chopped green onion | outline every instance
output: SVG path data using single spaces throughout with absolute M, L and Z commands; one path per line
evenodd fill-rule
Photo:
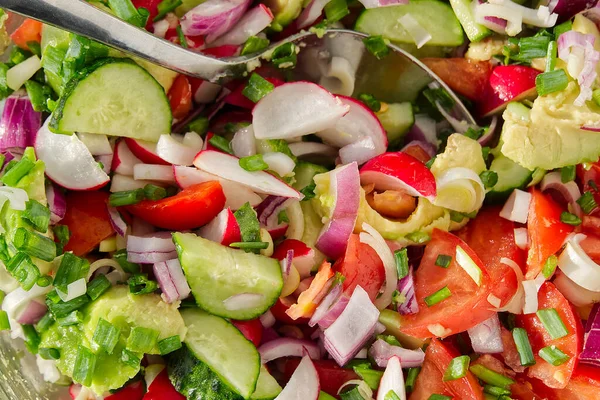
M 383 374 L 383 372 L 381 371 L 371 369 L 369 365 L 361 365 L 353 367 L 354 372 L 362 379 L 363 379 L 368 386 L 373 390 L 377 390 L 379 386 L 380 381 Z
M 490 150 L 491 150 L 489 146 L 485 146 L 483 147 L 482 148 L 482 155 L 483 159 L 487 162 L 489 156 Z
M 109 196 L 109 205 L 112 207 L 117 207 L 131 205 L 136 204 L 144 200 L 145 196 L 144 190 L 140 188 L 134 190 L 117 192 L 113 193 Z
M 40 334 L 46 331 L 49 327 L 53 325 L 55 321 L 51 314 L 52 313 L 46 313 L 38 322 L 35 326 L 35 328 Z
M 545 72 L 550 72 L 555 70 L 557 59 L 557 42 L 555 41 L 551 41 L 548 46 L 546 57 L 546 67 Z
M 112 354 L 118 342 L 120 334 L 120 330 L 115 326 L 109 322 L 102 318 L 99 318 L 92 340 L 93 343 L 96 347 L 96 349 L 101 349 L 107 353 Z
M 127 249 L 121 249 L 113 254 L 113 259 L 118 262 L 118 263 L 125 272 L 132 274 L 138 273 L 141 269 L 140 265 L 136 263 L 132 263 L 127 260 Z
M 539 74 L 536 78 L 536 88 L 539 95 L 542 96 L 556 92 L 566 89 L 568 82 L 568 77 L 563 69 L 557 69 L 550 72 L 546 72 Z
M 501 374 L 487 368 L 479 364 L 470 366 L 469 370 L 480 380 L 490 385 L 506 389 L 509 389 L 511 385 L 515 383 L 514 380 Z
M 239 159 L 239 164 L 244 170 L 249 171 L 259 171 L 268 170 L 269 166 L 263 159 L 262 154 L 257 154 L 250 156 L 244 157 Z
M 58 349 L 54 348 L 39 348 L 38 355 L 39 353 L 40 357 L 46 360 L 58 360 L 60 357 L 60 352 Z
M 571 213 L 564 211 L 560 214 L 560 218 L 561 222 L 574 226 L 579 226 L 582 222 L 582 220 L 577 216 Z
M 418 367 L 413 367 L 408 369 L 407 376 L 405 383 L 406 392 L 409 393 L 413 391 L 416 381 L 417 378 L 422 368 Z
M 169 13 L 173 11 L 178 7 L 183 4 L 181 0 L 163 0 L 157 5 L 158 12 L 157 16 L 152 21 L 156 22 L 162 19 Z
M 525 329 L 521 328 L 514 328 L 512 332 L 513 337 L 517 350 L 519 354 L 520 360 L 521 365 L 526 366 L 530 366 L 536 364 L 530 342 L 527 333 Z
M 22 49 L 18 46 L 14 46 L 11 51 L 10 56 L 10 62 L 14 64 L 15 65 L 19 64 L 29 58 L 32 54 L 26 50 Z
M 149 200 L 154 200 L 152 201 L 160 200 L 166 197 L 167 195 L 166 189 L 162 187 L 151 184 L 147 184 L 143 189 L 145 198 Z
M 134 327 L 131 331 L 130 335 L 127 341 L 127 349 L 131 351 L 143 353 L 148 353 L 153 350 L 156 345 L 159 336 L 159 332 L 155 330 L 149 328 L 139 327 Z
M 49 112 L 47 105 L 47 101 L 51 98 L 52 90 L 47 86 L 39 83 L 33 80 L 29 80 L 24 84 L 29 98 L 33 107 L 34 111 L 41 112 Z
M 444 88 L 440 87 L 441 88 L 428 88 L 423 91 L 423 94 L 432 106 L 437 108 L 437 104 L 441 105 L 445 109 L 449 110 L 454 106 L 455 102 L 453 98 L 450 95 Z M 449 131 L 448 136 L 452 133 Z
M 89 263 L 86 259 L 78 257 L 71 253 L 68 252 L 63 254 L 60 264 L 54 279 L 54 285 L 63 292 L 66 292 L 68 285 L 82 278 L 86 278 L 89 271 Z
M 22 252 L 18 252 L 9 262 L 6 266 L 7 271 L 20 283 L 22 288 L 27 291 L 31 289 L 37 282 L 41 275 L 38 267 L 36 266 L 28 255 Z
M 47 232 L 50 220 L 50 210 L 37 201 L 32 199 L 27 202 L 25 211 L 23 213 L 23 218 L 27 221 L 38 231 L 42 233 L 46 233 Z
M 417 244 L 421 244 L 426 242 L 430 240 L 430 235 L 425 232 L 418 231 L 407 234 L 406 236 L 405 236 L 407 240 L 411 241 Z
M 91 281 L 88 285 L 87 290 L 87 294 L 93 302 L 97 299 L 112 286 L 110 282 L 105 275 L 99 275 Z
M 7 73 L 9 69 L 9 66 L 4 63 L 0 63 L 0 99 L 3 99 L 9 96 L 12 91 L 8 86 L 7 83 Z
M 497 184 L 498 180 L 498 174 L 494 171 L 483 171 L 479 176 L 486 189 L 492 188 L 493 187 Z
M 55 288 L 47 294 L 46 298 L 52 302 L 52 303 L 56 304 L 62 301 Z
M 398 279 L 401 279 L 407 276 L 409 272 L 409 262 L 407 252 L 407 248 L 399 249 L 394 251 L 394 255 L 395 263 L 398 275 Z
M 572 20 L 568 20 L 554 27 L 553 32 L 556 39 L 558 40 L 560 36 L 564 33 L 572 30 Z
M 597 89 L 593 91 L 592 95 L 592 99 L 597 106 L 600 106 L 600 89 Z
M 22 330 L 23 330 L 25 346 L 31 353 L 36 354 L 38 353 L 39 345 L 41 343 L 41 339 L 38 333 L 35 329 L 33 325 L 23 324 L 25 325 L 21 325 Z
M 3 310 L 0 310 L 0 331 L 8 330 L 12 329 L 11 328 L 7 312 Z
M 173 336 L 169 337 L 162 340 L 158 341 L 158 348 L 161 355 L 165 355 L 175 351 L 182 347 L 182 343 L 178 334 Z
M 56 322 L 57 322 L 59 326 L 68 326 L 75 325 L 79 324 L 83 322 L 83 315 L 80 311 L 76 310 L 66 316 L 61 318 L 57 318 Z
M 456 380 L 465 377 L 468 371 L 469 367 L 470 360 L 469 356 L 464 355 L 453 358 L 449 364 L 444 374 L 443 381 L 447 381 Z
M 383 59 L 391 52 L 385 40 L 380 34 L 376 36 L 371 36 L 367 38 L 363 39 L 366 49 L 374 56 L 379 60 Z
M 245 55 L 257 53 L 265 49 L 269 46 L 270 42 L 268 39 L 255 36 L 250 36 L 246 41 L 242 48 L 240 55 L 243 56 Z
M 568 361 L 570 357 L 555 346 L 547 346 L 541 349 L 540 349 L 538 353 L 541 358 L 554 366 L 558 366 L 563 364 Z
M 329 23 L 333 23 L 340 20 L 350 13 L 346 0 L 331 0 L 325 5 L 325 10 L 326 18 Z
M 463 213 L 457 212 L 453 210 L 450 210 L 450 217 L 451 221 L 455 222 L 460 223 L 464 220 L 465 216 Z
M 519 53 L 512 57 L 515 61 L 530 63 L 533 59 L 546 57 L 548 51 L 548 47 L 550 43 L 552 38 L 548 36 L 540 35 L 534 36 L 521 38 L 518 43 L 519 45 Z
M 386 394 L 384 398 L 384 400 L 401 400 L 399 396 L 393 390 L 389 390 Z
M 232 154 L 232 151 L 230 147 L 230 142 L 225 138 L 221 136 L 217 135 L 213 135 L 209 140 L 209 144 L 220 150 L 229 154 Z
M 187 127 L 187 131 L 195 132 L 196 133 L 200 135 L 204 135 L 208 130 L 209 124 L 208 118 L 205 116 L 199 116 L 189 123 Z
M 131 0 L 107 0 L 109 6 L 114 12 L 116 16 L 125 21 L 133 25 L 140 27 L 144 27 L 146 24 L 146 18 L 142 15 L 138 9 L 136 9 Z
M 570 333 L 558 313 L 556 309 L 552 308 L 548 308 L 546 309 L 541 309 L 536 312 L 536 314 L 544 326 L 546 330 L 552 339 L 558 339 L 566 336 Z
M 598 205 L 592 193 L 588 191 L 585 191 L 580 198 L 575 201 L 580 205 L 580 206 L 585 214 L 589 214 L 593 211 L 598 207 Z
M 268 248 L 269 244 L 268 242 L 234 242 L 229 245 L 230 247 L 237 248 L 245 250 L 259 250 Z
M 135 353 L 130 351 L 126 349 L 124 349 L 121 354 L 121 361 L 126 365 L 131 367 L 135 369 L 139 368 L 141 361 L 141 357 L 138 357 Z
M 36 257 L 45 261 L 53 261 L 56 256 L 56 244 L 49 238 L 41 235 L 35 232 L 31 232 L 25 228 L 19 227 L 15 232 L 13 240 L 13 244 L 17 249 L 26 253 L 32 257 Z
M 242 241 L 245 242 L 256 242 L 260 241 L 260 225 L 257 216 L 256 211 L 251 207 L 249 203 L 245 203 L 243 206 L 234 212 L 234 217 L 235 217 L 240 229 Z
M 73 369 L 73 380 L 85 386 L 91 386 L 92 380 L 96 364 L 96 355 L 89 349 L 79 344 L 78 350 Z
M 17 185 L 20 180 L 24 177 L 34 168 L 35 164 L 33 161 L 28 158 L 24 157 L 21 160 L 14 164 L 14 166 L 4 174 L 0 180 L 3 183 L 7 186 L 13 187 Z
M 135 295 L 139 295 L 151 293 L 158 289 L 158 285 L 156 281 L 149 279 L 147 274 L 138 273 L 131 276 L 128 280 L 128 284 L 130 292 Z
M 67 244 L 70 238 L 70 232 L 68 226 L 64 225 L 57 225 L 53 227 L 54 236 L 59 241 L 57 242 L 63 246 Z
M 452 257 L 448 255 L 442 254 L 441 254 L 436 258 L 435 265 L 444 268 L 448 268 L 452 260 Z
M 381 109 L 381 104 L 373 95 L 365 93 L 358 95 L 359 100 L 369 107 L 373 112 L 379 112 Z
M 484 387 L 484 393 L 486 393 L 497 397 L 505 395 L 510 395 L 511 391 L 507 389 L 487 384 Z
M 448 287 L 446 286 L 431 295 L 425 297 L 424 300 L 428 307 L 431 307 L 450 297 L 452 294 Z
M 295 67 L 297 60 L 297 48 L 295 44 L 291 42 L 287 42 L 279 46 L 273 50 L 271 57 L 271 62 L 277 67 L 282 69 L 291 68 Z
M 548 257 L 548 258 L 545 262 L 542 271 L 543 276 L 547 279 L 549 279 L 554 273 L 557 267 L 558 263 L 558 258 L 554 255 L 552 255 Z
M 299 191 L 304 195 L 304 197 L 302 201 L 307 201 L 314 198 L 316 196 L 315 195 L 314 191 L 316 187 L 316 183 L 314 181 Z
M 55 303 L 49 297 L 46 303 L 50 311 L 54 316 L 56 318 L 61 318 L 66 316 L 75 310 L 79 309 L 89 303 L 90 299 L 87 295 L 83 295 L 73 299 L 67 302 L 59 301 Z
M 561 174 L 561 179 L 562 183 L 566 183 L 570 182 L 574 180 L 576 175 L 576 170 L 574 165 L 572 165 L 568 166 L 562 167 L 560 172 Z
M 186 49 L 189 47 L 187 41 L 187 40 L 182 30 L 181 25 L 177 26 L 176 31 L 177 32 L 180 46 Z
M 277 216 L 278 224 L 288 223 L 290 222 L 286 210 L 281 210 L 278 214 Z
M 427 399 L 430 400 L 452 400 L 452 397 L 440 394 L 433 394 Z
M 468 137 L 474 140 L 477 140 L 483 136 L 485 132 L 485 128 L 478 128 L 476 129 L 470 126 L 464 134 L 464 136 Z
M 253 73 L 249 79 L 247 84 L 242 91 L 242 94 L 253 102 L 256 103 L 268 94 L 273 91 L 274 87 L 275 87 L 272 83 L 265 79 L 257 73 Z

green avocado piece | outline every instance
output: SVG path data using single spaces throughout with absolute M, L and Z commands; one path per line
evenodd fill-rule
M 299 16 L 302 10 L 303 0 L 262 0 L 263 3 L 270 8 L 274 15 L 274 18 L 271 24 L 271 29 L 278 32 L 291 23 Z

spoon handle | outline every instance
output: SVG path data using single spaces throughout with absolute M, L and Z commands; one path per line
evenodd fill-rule
M 127 23 L 81 0 L 0 0 L 0 8 L 6 9 L 22 15 L 92 39 L 117 49 L 137 56 L 176 71 L 211 81 L 216 81 L 236 74 L 239 68 L 236 64 L 206 56 L 187 50 L 170 42 L 157 37 L 137 27 Z

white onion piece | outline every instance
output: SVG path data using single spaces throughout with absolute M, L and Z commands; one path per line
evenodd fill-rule
M 234 135 L 231 141 L 231 147 L 233 152 L 235 156 L 241 158 L 249 156 L 255 155 L 257 151 L 256 146 L 256 142 L 252 125 L 249 125 L 238 130 Z
M 206 150 L 199 153 L 194 160 L 194 165 L 201 170 L 218 176 L 225 179 L 245 185 L 259 193 L 302 199 L 303 195 L 276 177 L 264 171 L 245 171 L 239 164 L 239 159 L 228 154 L 210 150 Z
M 332 288 L 319 304 L 310 320 L 309 321 L 308 326 L 313 327 L 319 323 L 341 296 L 342 294 L 342 284 L 337 284 Z M 288 251 L 288 256 L 291 251 L 293 257 L 293 250 Z
M 240 45 L 245 43 L 250 36 L 255 36 L 269 26 L 274 18 L 273 14 L 269 8 L 262 4 L 259 4 L 258 6 L 245 13 L 245 14 L 234 27 L 210 45 L 213 47 L 227 45 Z
M 347 164 L 353 162 L 355 162 L 361 165 L 380 154 L 376 147 L 372 137 L 365 137 L 340 149 L 339 156 L 342 164 Z
M 66 213 L 66 199 L 64 194 L 52 183 L 47 181 L 46 186 L 46 195 L 48 206 L 51 212 L 50 219 L 51 225 L 57 224 L 59 222 L 63 219 Z
M 529 243 L 528 232 L 526 228 L 515 228 L 514 231 L 514 238 L 516 246 L 523 250 L 527 250 Z
M 135 180 L 147 180 L 170 183 L 175 183 L 175 179 L 172 167 L 167 165 L 147 164 L 136 164 L 133 169 L 133 176 Z
M 281 85 L 276 88 L 257 103 L 252 112 L 255 135 L 256 139 L 286 139 L 298 137 L 324 130 L 333 126 L 349 111 L 349 107 L 323 88 L 313 83 L 307 82 L 294 82 Z
M 501 303 L 501 299 L 496 296 L 492 294 L 489 294 L 487 298 L 487 301 L 493 306 L 497 308 L 500 307 Z
M 570 279 L 563 273 L 559 271 L 556 275 L 556 277 L 553 282 L 557 288 L 565 297 L 568 300 L 576 306 L 579 307 L 585 306 L 600 302 L 600 292 L 596 292 L 588 290 L 578 285 Z
M 127 191 L 139 189 L 143 189 L 146 185 L 151 184 L 158 184 L 155 182 L 144 180 L 137 180 L 132 177 L 124 175 L 118 174 L 114 174 L 111 181 L 110 192 L 113 193 L 123 191 Z
M 437 196 L 434 200 L 434 204 L 441 207 L 445 207 L 450 209 L 461 208 L 454 211 L 469 213 L 480 209 L 483 203 L 485 196 L 485 188 L 479 176 L 471 169 L 459 167 L 449 169 L 441 174 L 436 180 L 437 188 Z M 454 194 L 451 199 L 445 199 L 442 195 L 444 191 L 450 191 L 454 192 L 460 189 L 464 194 L 464 206 L 458 207 L 454 206 L 456 202 Z
M 573 213 L 581 217 L 583 213 L 581 207 L 576 201 L 581 197 L 581 193 L 577 184 L 573 181 L 563 183 L 562 181 L 560 172 L 552 172 L 547 174 L 546 174 L 542 180 L 540 187 L 542 191 L 553 190 L 557 191 L 564 199 L 567 202 Z
M 311 359 L 318 360 L 321 358 L 321 353 L 317 344 L 313 342 L 305 340 L 292 338 L 278 338 L 270 341 L 260 346 L 258 350 L 261 356 L 261 362 L 265 364 L 273 360 L 284 357 L 301 357 L 306 353 Z
M 354 291 L 347 306 L 342 313 L 332 325 L 324 331 L 324 344 L 326 349 L 335 360 L 341 366 L 345 365 L 363 346 L 370 338 L 373 333 L 379 317 L 379 310 L 374 306 L 365 290 L 361 286 L 357 286 Z
M 104 258 L 105 259 L 100 259 L 93 262 L 90 266 L 86 280 L 89 282 L 96 271 L 103 268 L 108 268 L 112 269 L 119 275 L 120 281 L 126 281 L 128 275 L 122 268 L 118 262 L 112 259 Z
M 522 285 L 524 292 L 524 297 L 525 299 L 523 307 L 523 314 L 530 314 L 535 313 L 538 309 L 538 289 L 536 280 L 523 280 Z
M 202 82 L 194 94 L 194 101 L 199 104 L 209 104 L 214 102 L 223 88 L 220 85 L 206 81 L 202 81 Z
M 37 367 L 45 382 L 54 383 L 58 382 L 62 376 L 56 365 L 56 360 L 46 360 L 42 358 L 38 353 L 36 356 L 36 363 Z
M 195 149 L 196 149 L 198 153 L 203 147 L 203 140 L 199 133 L 193 132 L 188 132 L 183 135 L 183 137 L 180 141 L 186 146 Z M 176 137 L 178 138 L 181 136 L 179 135 Z
M 582 234 L 578 234 L 568 240 L 564 249 L 558 258 L 558 266 L 565 275 L 574 282 L 585 289 L 595 292 L 600 292 L 600 265 L 596 264 L 585 252 L 579 244 L 586 236 Z
M 384 309 L 391 304 L 394 291 L 396 290 L 398 283 L 398 274 L 393 253 L 392 252 L 380 233 L 367 223 L 363 223 L 362 228 L 365 232 L 360 232 L 360 241 L 369 245 L 377 254 L 383 263 L 385 271 L 385 285 L 383 291 L 374 302 L 378 309 Z
M 270 152 L 262 155 L 264 162 L 269 165 L 269 170 L 273 171 L 280 176 L 284 177 L 292 173 L 295 167 L 294 161 L 287 155 L 283 153 L 279 152 Z
M 293 373 L 291 378 L 282 391 L 274 400 L 318 400 L 320 389 L 319 376 L 309 356 L 304 356 L 299 365 Z
M 276 320 L 274 316 L 270 310 L 267 310 L 266 312 L 259 317 L 261 323 L 264 329 L 265 328 L 271 328 L 276 322 Z
M 23 211 L 26 207 L 26 203 L 29 199 L 26 191 L 22 189 L 5 186 L 1 186 L 0 189 L 0 198 L 3 204 L 8 199 L 10 206 L 10 208 L 17 211 Z
M 480 268 L 475 262 L 467 253 L 462 247 L 458 246 L 456 247 L 455 258 L 457 263 L 473 280 L 478 286 L 481 286 L 483 274 Z
M 325 6 L 331 0 L 311 0 L 310 2 L 304 9 L 300 15 L 296 20 L 298 28 L 302 29 L 307 27 L 313 24 L 321 15 Z
M 56 289 L 57 294 L 58 294 L 62 301 L 67 302 L 71 300 L 86 294 L 87 288 L 87 283 L 85 278 L 81 278 L 67 285 L 67 293 L 63 292 L 57 288 Z
M 515 188 L 511 194 L 500 212 L 500 216 L 511 221 L 526 224 L 529 211 L 529 206 L 531 202 L 531 194 Z
M 253 308 L 258 307 L 264 302 L 264 295 L 257 293 L 241 293 L 229 297 L 222 301 L 225 309 L 233 311 L 244 310 Z
M 6 73 L 6 85 L 11 89 L 15 91 L 22 87 L 24 83 L 34 76 L 37 71 L 42 67 L 40 58 L 36 55 L 33 56 L 9 69 Z
M 474 351 L 478 353 L 502 353 L 504 349 L 501 336 L 500 322 L 496 313 L 492 317 L 471 328 L 467 331 Z
M 113 151 L 109 141 L 106 135 L 99 134 L 83 133 L 77 133 L 77 135 L 82 142 L 88 149 L 93 156 L 96 156 L 113 154 Z
M 153 23 L 153 33 L 154 35 L 164 39 L 168 30 L 169 30 L 170 26 L 170 25 L 169 21 L 165 18 Z
M 420 48 L 432 39 L 432 35 L 424 28 L 419 23 L 411 14 L 406 14 L 398 19 L 398 23 L 406 30 L 411 37 L 418 48 Z
M 425 354 L 422 349 L 409 350 L 399 346 L 393 346 L 381 339 L 377 339 L 373 344 L 369 350 L 370 355 L 378 366 L 383 368 L 387 366 L 389 360 L 393 357 L 398 357 L 405 368 L 421 366 L 425 358 Z M 435 335 L 438 336 L 446 336 L 444 335 Z
M 337 149 L 331 146 L 322 143 L 314 142 L 297 142 L 295 143 L 290 143 L 289 146 L 290 150 L 295 157 L 301 158 L 307 156 L 320 156 L 332 158 L 336 157 L 338 153 Z
M 51 286 L 41 287 L 36 284 L 28 291 L 26 291 L 19 287 L 7 294 L 2 303 L 2 310 L 6 311 L 6 312 L 11 319 L 16 319 L 26 308 L 28 304 L 36 298 L 40 298 L 49 292 L 52 288 Z
M 174 135 L 161 135 L 156 146 L 156 151 L 158 156 L 171 164 L 187 166 L 192 165 L 195 156 L 202 149 L 202 142 L 200 142 L 200 146 L 195 148 L 185 145 L 181 142 L 175 139 Z
M 384 400 L 388 399 L 388 394 L 391 390 L 400 400 L 406 400 L 406 395 L 404 377 L 400 360 L 398 356 L 394 356 L 389 359 L 385 370 L 380 382 L 378 390 L 377 399 L 375 400 Z
M 181 20 L 181 26 L 183 33 L 187 36 L 207 35 L 206 41 L 210 42 L 227 32 L 241 19 L 252 1 L 250 0 L 209 0 L 200 4 L 185 14 Z
M 173 242 L 171 232 L 161 232 L 143 236 L 137 236 L 129 235 L 127 239 L 127 251 L 139 253 L 148 252 L 168 252 L 175 251 L 175 245 Z

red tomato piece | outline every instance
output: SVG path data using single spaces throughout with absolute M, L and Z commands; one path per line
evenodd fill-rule
M 542 270 L 544 264 L 549 257 L 557 252 L 562 246 L 566 238 L 573 230 L 573 226 L 561 222 L 560 217 L 563 210 L 548 196 L 533 188 L 531 192 L 532 197 L 528 217 L 527 226 L 529 237 L 529 251 L 527 261 L 527 271 L 525 277 L 527 279 L 535 279 Z
M 71 251 L 78 256 L 82 256 L 93 250 L 103 240 L 109 237 L 115 233 L 114 229 L 111 225 L 107 207 L 109 193 L 98 191 L 82 192 L 68 192 L 66 197 L 67 205 L 67 210 L 65 216 L 60 224 L 65 225 L 69 228 L 70 234 L 70 239 L 63 250 L 67 251 Z
M 173 114 L 173 118 L 178 119 L 184 118 L 192 110 L 192 93 L 191 86 L 188 79 L 185 75 L 178 75 L 168 93 L 169 100 Z
M 585 239 L 580 242 L 580 246 L 589 257 L 597 263 L 600 263 L 600 236 L 592 235 L 588 235 Z
M 476 218 L 470 221 L 464 228 L 457 232 L 457 236 L 464 240 L 479 257 L 485 266 L 490 276 L 492 294 L 501 300 L 501 306 L 505 305 L 516 293 L 519 283 L 516 276 L 511 267 L 501 262 L 502 257 L 513 260 L 519 265 L 524 265 L 525 252 L 516 246 L 514 235 L 515 224 L 499 216 L 501 207 L 486 207 L 479 211 Z
M 520 362 L 520 357 L 517 349 L 511 332 L 502 326 L 501 327 L 501 336 L 503 344 L 504 350 L 501 355 L 506 365 L 516 372 L 521 373 L 525 371 L 525 367 L 522 366 Z
M 263 331 L 263 327 L 259 319 L 254 319 L 252 320 L 245 321 L 231 320 L 231 322 L 244 336 L 244 337 L 250 341 L 257 347 L 260 345 L 262 338 Z
M 132 383 L 113 394 L 105 398 L 105 400 L 142 400 L 146 392 L 144 382 L 142 380 Z
M 458 93 L 472 100 L 476 100 L 481 98 L 492 72 L 492 64 L 486 61 L 474 61 L 464 58 L 425 58 L 420 60 L 431 69 L 435 73 L 452 89 Z
M 295 325 L 307 324 L 309 322 L 309 318 L 301 318 L 294 320 L 288 316 L 286 312 L 296 301 L 294 297 L 288 296 L 290 297 L 279 298 L 270 310 L 275 318 L 275 319 L 284 324 Z
M 582 229 L 584 233 L 589 234 L 589 233 L 600 236 L 600 217 L 592 216 L 588 215 L 584 215 L 582 219 Z
M 210 55 L 217 58 L 231 57 L 236 56 L 238 52 L 241 48 L 241 46 L 235 45 L 221 45 L 223 46 L 214 47 L 202 50 L 203 54 Z
M 420 145 L 416 142 L 415 142 L 402 149 L 402 152 L 407 154 L 415 158 L 425 164 L 431 159 L 430 154 Z
M 583 192 L 588 191 L 592 193 L 596 202 L 596 203 L 600 205 L 600 190 L 597 188 L 600 188 L 600 162 L 590 164 L 590 168 L 586 170 L 581 164 L 577 166 L 577 176 L 580 182 Z M 591 213 L 594 215 L 600 215 L 600 207 L 598 207 Z
M 530 382 L 533 386 L 537 394 L 545 399 L 552 400 L 594 400 L 598 398 L 598 393 L 600 390 L 600 368 L 595 367 L 583 364 L 578 364 L 567 386 L 563 389 L 555 389 L 549 388 L 540 381 L 536 379 L 530 379 Z
M 343 283 L 344 293 L 351 296 L 355 288 L 359 285 L 368 293 L 371 300 L 375 300 L 385 280 L 385 270 L 381 260 L 373 248 L 366 244 L 361 242 L 357 234 L 352 234 L 349 239 L 347 248 L 343 258 L 338 259 L 334 265 L 333 270 L 342 274 L 345 278 Z
M 148 392 L 144 395 L 143 400 L 186 400 L 186 397 L 176 391 L 168 377 L 167 369 L 165 367 L 159 374 L 150 385 L 148 389 Z
M 145 200 L 137 204 L 125 207 L 131 214 L 135 215 L 157 227 L 165 229 L 181 231 L 200 227 L 212 220 L 223 208 L 225 203 L 225 197 L 219 181 L 210 181 L 188 187 L 176 195 L 158 201 Z
M 443 381 L 443 376 L 452 359 L 460 355 L 456 350 L 439 340 L 434 338 L 427 348 L 422 369 L 417 378 L 414 390 L 410 397 L 410 400 L 426 400 L 433 394 L 442 394 L 451 396 L 454 398 L 464 400 L 480 400 L 484 399 L 482 388 L 478 383 L 477 379 L 471 372 L 467 372 L 466 376 L 459 379 L 447 381 Z
M 38 21 L 31 19 L 26 19 L 10 36 L 13 43 L 19 47 L 25 50 L 29 50 L 28 43 L 32 42 L 41 43 L 41 37 L 42 23 Z
M 540 289 L 538 296 L 538 309 L 555 308 L 569 332 L 567 336 L 557 339 L 552 339 L 536 314 L 517 315 L 515 321 L 516 326 L 526 329 L 535 356 L 536 364 L 527 369 L 528 376 L 542 380 L 550 388 L 565 388 L 569 382 L 577 361 L 577 356 L 581 352 L 583 331 L 580 318 L 570 304 L 552 283 L 546 282 Z M 559 366 L 554 366 L 540 358 L 538 354 L 539 350 L 547 346 L 555 346 L 570 357 L 569 361 Z
M 477 255 L 467 244 L 453 234 L 436 229 L 434 229 L 431 240 L 427 245 L 419 267 L 415 273 L 415 288 L 416 296 L 419 306 L 419 312 L 405 317 L 404 324 L 400 327 L 401 331 L 408 335 L 421 338 L 440 336 L 444 337 L 464 331 L 489 318 L 494 312 L 489 309 L 493 308 L 487 300 L 491 288 L 490 277 L 486 268 Z M 483 275 L 480 287 L 455 260 L 456 249 L 459 245 L 479 267 Z M 451 296 L 433 306 L 428 306 L 424 299 L 445 287 L 450 290 Z M 453 258 L 447 269 L 435 265 L 438 255 L 447 255 Z M 434 325 L 445 330 L 443 334 L 435 334 L 430 331 L 429 327 Z
M 332 360 L 312 360 L 319 376 L 321 391 L 325 392 L 331 395 L 335 396 L 342 385 L 351 380 L 360 379 L 358 375 L 351 369 L 346 369 L 338 366 L 336 362 Z M 295 358 L 291 358 L 286 361 L 284 369 L 284 377 L 287 382 L 299 364 L 301 359 Z

